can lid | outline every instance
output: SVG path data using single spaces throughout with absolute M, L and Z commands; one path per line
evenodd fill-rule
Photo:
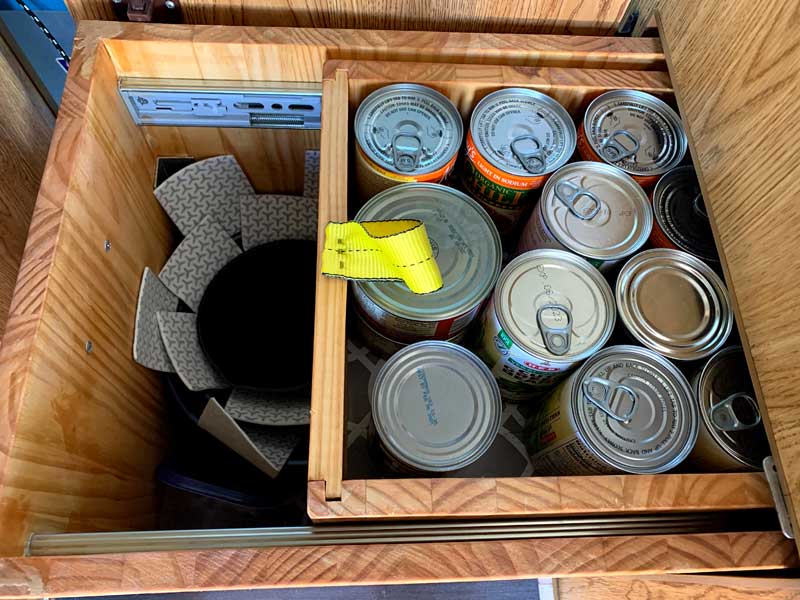
M 598 162 L 577 162 L 562 167 L 548 179 L 541 196 L 540 209 L 547 227 L 560 243 L 579 255 L 601 260 L 615 260 L 630 255 L 645 243 L 652 229 L 653 216 L 649 200 L 640 185 L 618 168 Z
M 694 168 L 690 166 L 682 166 L 671 170 L 660 178 L 653 192 L 653 209 L 656 221 L 664 233 L 678 248 L 707 261 L 718 262 L 719 260 L 710 223 Z
M 589 359 L 571 379 L 571 396 L 576 425 L 582 440 L 605 462 L 617 469 L 631 473 L 660 473 L 675 467 L 690 453 L 697 439 L 699 420 L 691 389 L 686 379 L 678 369 L 665 358 L 647 349 L 635 346 L 612 346 L 599 352 Z
M 611 288 L 602 275 L 584 259 L 565 251 L 549 249 L 541 249 L 523 253 L 508 264 L 501 274 L 494 295 L 495 310 L 501 327 L 514 343 L 533 356 L 556 363 L 572 363 L 582 360 L 603 346 L 610 337 L 615 323 L 616 313 Z
M 449 342 L 426 341 L 410 345 L 391 357 L 380 370 L 371 388 L 372 415 L 377 432 L 386 450 L 399 460 L 419 470 L 438 472 L 460 469 L 475 461 L 492 445 L 500 426 L 502 406 L 498 385 L 488 368 L 470 351 Z
M 585 114 L 583 124 L 585 133 L 595 152 L 605 161 L 616 166 L 633 175 L 646 176 L 662 174 L 678 165 L 684 157 L 687 147 L 687 138 L 680 119 L 673 109 L 659 99 L 649 94 L 634 90 L 614 90 L 601 95 L 591 102 Z
M 553 172 L 569 160 L 575 149 L 577 137 L 574 123 L 565 108 L 551 97 L 537 91 L 524 88 L 506 88 L 489 94 L 480 101 L 473 111 L 470 122 L 470 134 L 479 153 L 494 166 L 507 173 L 519 176 L 534 177 Z
M 695 390 L 703 423 L 720 447 L 741 463 L 755 469 L 760 469 L 764 458 L 770 454 L 769 445 L 744 354 L 740 345 L 723 349 L 712 356 L 700 372 L 695 382 Z
M 616 299 L 620 317 L 632 336 L 645 346 L 670 358 L 678 360 L 693 360 L 706 357 L 722 347 L 732 329 L 733 320 L 729 297 L 723 282 L 705 263 L 685 252 L 669 249 L 653 249 L 639 253 L 628 261 L 619 273 L 616 288 Z
M 442 168 L 450 162 L 460 149 L 463 138 L 463 123 L 459 112 L 448 98 L 435 90 L 419 84 L 402 83 L 385 86 L 371 93 L 359 106 L 354 121 L 354 129 L 359 146 L 370 159 L 381 167 L 393 172 L 410 176 L 430 173 Z
M 446 186 L 435 184 L 409 183 L 390 188 L 378 194 L 365 204 L 355 217 L 357 221 L 401 219 L 418 219 L 424 223 L 443 281 L 442 289 L 426 295 L 413 294 L 404 284 L 396 282 L 359 282 L 355 283 L 372 301 L 385 310 L 400 317 L 423 321 L 435 321 L 458 316 L 474 308 L 488 295 L 500 272 L 502 251 L 499 234 L 486 211 L 467 195 Z

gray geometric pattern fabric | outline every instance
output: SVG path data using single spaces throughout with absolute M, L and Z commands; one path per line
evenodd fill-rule
M 239 197 L 244 194 L 254 194 L 253 187 L 234 157 L 230 155 L 214 157 L 194 163 L 182 169 L 163 182 L 154 192 L 159 202 L 183 235 L 188 235 L 204 218 L 209 216 L 218 222 L 230 236 L 240 231 L 240 220 Z
M 237 388 L 233 390 L 225 406 L 225 411 L 237 421 L 260 425 L 279 426 L 308 425 L 309 421 L 310 390 L 306 390 L 303 394 L 264 392 Z
M 253 444 L 276 471 L 280 471 L 299 442 L 301 438 L 300 432 L 296 428 L 267 427 L 245 423 L 238 424 Z
M 306 150 L 305 155 L 304 186 L 303 196 L 310 198 L 318 199 L 319 193 L 320 152 L 317 150 Z
M 196 324 L 197 316 L 191 313 L 159 312 L 157 317 L 163 341 L 175 369 L 182 382 L 192 391 L 199 391 L 209 389 L 217 389 L 227 387 L 227 383 L 214 369 L 207 360 L 199 342 Z
M 133 348 L 133 356 L 135 361 L 144 366 L 151 369 L 164 372 L 175 372 L 174 368 L 162 340 L 157 319 L 157 312 L 173 312 L 178 308 L 179 300 L 161 281 L 156 274 L 145 266 L 141 282 L 137 304 L 134 333 Z
M 278 240 L 316 240 L 318 203 L 316 199 L 296 196 L 278 195 L 247 195 L 240 197 L 242 229 L 242 241 L 244 248 L 248 250 L 262 244 Z
M 188 234 L 171 255 L 160 274 L 161 281 L 176 295 L 195 311 L 197 310 L 205 290 L 219 270 L 234 258 L 241 254 L 241 250 L 216 221 L 206 217 L 199 225 Z

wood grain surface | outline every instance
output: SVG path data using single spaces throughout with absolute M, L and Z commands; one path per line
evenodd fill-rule
M 786 568 L 799 566 L 793 544 L 776 532 L 729 534 L 706 534 L 666 536 L 569 538 L 473 542 L 261 548 L 252 549 L 119 554 L 78 557 L 49 557 L 0 559 L 0 597 L 48 597 L 225 589 L 246 589 L 266 587 L 412 583 L 546 577 L 568 577 L 667 572 L 706 572 Z
M 2 173 L 0 180 L 0 339 L 3 333 L 27 236 L 30 221 L 46 159 L 55 119 L 51 111 L 5 42 L 0 39 L 0 80 L 3 92 L 0 96 L 0 169 Z
M 795 531 L 800 533 L 800 382 L 797 376 L 800 360 L 800 293 L 796 284 L 800 275 L 800 209 L 796 189 L 800 174 L 800 163 L 796 156 L 796 133 L 800 128 L 800 87 L 797 76 L 800 66 L 800 4 L 793 0 L 744 2 L 697 2 L 682 0 L 661 4 L 660 25 L 681 112 L 689 134 L 690 146 L 711 218 L 736 312 L 739 327 L 773 451 L 784 481 L 784 490 L 791 506 Z
M 365 29 L 421 30 L 508 33 L 542 33 L 596 35 L 609 35 L 615 32 L 630 0 L 536 0 L 523 3 L 507 0 L 307 0 L 301 3 L 288 0 L 181 0 L 183 22 L 195 24 Z M 110 3 L 98 0 L 67 0 L 66 4 L 75 19 L 116 19 Z

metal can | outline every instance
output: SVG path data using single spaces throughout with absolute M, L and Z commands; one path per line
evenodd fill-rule
M 502 253 L 499 234 L 486 212 L 473 200 L 461 192 L 441 185 L 413 183 L 393 187 L 377 195 L 364 206 L 355 217 L 357 221 L 404 219 L 418 219 L 424 223 L 443 281 L 442 289 L 429 294 L 413 294 L 404 283 L 376 281 L 354 282 L 352 289 L 356 307 L 375 330 L 385 337 L 404 343 L 430 339 L 447 340 L 463 332 L 478 314 L 483 303 L 490 293 L 500 273 Z
M 426 86 L 408 83 L 387 85 L 371 93 L 360 105 L 355 115 L 354 126 L 356 141 L 356 169 L 357 185 L 362 201 L 366 201 L 379 192 L 395 185 L 410 182 L 441 182 L 450 172 L 455 164 L 463 138 L 463 123 L 457 108 L 446 96 Z
M 463 178 L 464 188 L 488 210 L 502 234 L 509 233 L 532 203 L 530 192 L 541 187 L 549 175 L 567 162 L 575 151 L 576 137 L 575 126 L 568 112 L 554 99 L 537 91 L 521 88 L 507 88 L 492 93 L 483 98 L 473 110 L 466 142 L 466 158 Z
M 512 260 L 502 272 L 492 299 L 484 313 L 476 350 L 497 379 L 504 399 L 513 402 L 530 400 L 552 388 L 566 373 L 605 344 L 613 331 L 616 315 L 612 290 L 600 272 L 580 257 L 564 251 L 545 249 L 527 252 Z
M 354 316 L 354 329 L 356 334 L 371 352 L 382 358 L 388 358 L 408 346 L 409 344 L 388 338 L 374 329 L 357 310 Z M 446 341 L 459 345 L 464 340 L 466 333 L 466 329 Z
M 582 159 L 609 163 L 625 171 L 644 187 L 653 186 L 660 176 L 681 163 L 687 150 L 687 139 L 679 116 L 666 103 L 651 95 L 637 90 L 616 90 L 604 93 L 590 103 L 579 128 L 577 146 Z
M 652 228 L 653 216 L 649 200 L 640 186 L 630 177 L 616 167 L 596 162 L 580 162 L 567 165 L 555 172 L 546 183 L 539 200 L 521 235 L 518 247 L 519 253 L 543 247 L 568 250 L 582 257 L 602 272 L 606 272 L 621 260 L 637 251 L 647 240 Z
M 373 422 L 383 450 L 398 469 L 427 472 L 444 472 L 463 468 L 480 458 L 492 445 L 500 427 L 502 404 L 497 384 L 486 366 L 471 352 L 455 344 L 438 341 L 427 341 L 411 345 L 391 357 L 382 367 L 371 386 L 370 395 Z
M 687 460 L 696 469 L 708 472 L 746 471 L 761 470 L 763 459 L 770 454 L 769 443 L 765 432 L 743 349 L 739 345 L 722 349 L 712 356 L 704 366 L 695 375 L 692 382 L 701 419 L 697 444 Z
M 675 467 L 689 454 L 697 439 L 699 417 L 689 384 L 681 372 L 666 359 L 647 349 L 635 346 L 612 346 L 597 353 L 548 397 L 534 418 L 527 440 L 534 471 L 537 475 L 586 475 L 624 473 L 643 474 L 664 472 Z
M 733 317 L 729 296 L 724 284 L 709 266 L 688 253 L 669 249 L 651 249 L 640 253 L 629 260 L 619 272 L 616 287 L 616 301 L 620 318 L 630 336 L 643 345 L 671 359 L 683 361 L 697 360 L 711 355 L 723 346 L 733 327 Z
M 671 248 L 684 251 L 716 266 L 719 260 L 710 223 L 694 168 L 690 165 L 673 169 L 661 177 L 653 190 L 652 203 L 655 221 L 649 241 L 654 247 Z

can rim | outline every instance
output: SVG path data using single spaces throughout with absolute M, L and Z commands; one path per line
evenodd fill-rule
M 574 152 L 577 144 L 577 131 L 572 117 L 563 105 L 550 96 L 533 89 L 517 87 L 510 87 L 497 90 L 483 97 L 475 106 L 472 111 L 468 130 L 475 146 L 481 157 L 502 173 L 529 180 L 536 179 L 551 174 L 568 163 Z M 499 163 L 486 149 L 474 131 L 476 115 L 489 104 L 500 96 L 515 93 L 520 93 L 539 100 L 554 112 L 562 122 L 568 139 L 565 140 L 565 150 L 551 168 L 540 173 L 532 174 L 523 168 L 511 168 L 507 165 Z
M 488 367 L 475 355 L 465 348 L 451 342 L 430 340 L 412 344 L 396 353 L 385 362 L 370 386 L 370 403 L 374 426 L 383 446 L 396 460 L 421 471 L 434 472 L 449 472 L 465 467 L 479 459 L 494 443 L 500 428 L 502 417 L 502 402 L 497 382 Z M 380 419 L 381 411 L 376 409 L 380 388 L 392 374 L 394 370 L 401 369 L 408 354 L 419 353 L 427 349 L 459 355 L 480 372 L 480 378 L 486 385 L 485 391 L 489 392 L 487 406 L 487 417 L 479 425 L 483 432 L 475 435 L 476 440 L 466 454 L 457 460 L 430 462 L 418 460 L 406 450 L 394 442 L 387 434 L 384 421 Z
M 545 184 L 538 204 L 545 223 L 552 234 L 563 245 L 576 254 L 594 259 L 608 261 L 618 260 L 628 256 L 643 246 L 651 234 L 654 216 L 649 199 L 639 184 L 623 170 L 611 164 L 592 161 L 579 161 L 565 165 L 552 174 Z M 576 243 L 575 238 L 568 238 L 559 234 L 559 230 L 554 226 L 552 213 L 544 209 L 544 203 L 548 201 L 550 193 L 558 182 L 557 178 L 562 174 L 566 175 L 580 168 L 598 170 L 606 174 L 610 177 L 615 177 L 629 186 L 641 211 L 644 223 L 638 238 L 632 239 L 629 243 L 616 253 L 602 252 L 590 252 Z
M 620 271 L 617 280 L 615 295 L 618 313 L 627 331 L 640 343 L 650 349 L 671 359 L 687 361 L 708 357 L 723 346 L 732 330 L 733 321 L 730 297 L 722 280 L 707 264 L 689 253 L 680 250 L 656 248 L 640 252 L 627 261 Z M 719 304 L 719 313 L 710 332 L 706 333 L 692 345 L 672 345 L 649 336 L 636 317 L 631 287 L 638 270 L 648 263 L 657 260 L 667 260 L 674 266 L 688 271 L 698 280 L 704 279 L 707 285 L 702 289 L 708 293 L 713 293 Z
M 415 83 L 395 83 L 378 88 L 369 94 L 358 106 L 353 122 L 353 126 L 358 147 L 369 160 L 382 168 L 395 174 L 412 177 L 431 174 L 441 169 L 451 162 L 458 154 L 463 144 L 464 132 L 464 123 L 456 106 L 448 97 L 431 87 Z M 425 169 L 416 169 L 406 172 L 395 171 L 394 164 L 389 164 L 373 152 L 365 142 L 364 135 L 359 121 L 365 117 L 366 112 L 370 107 L 370 103 L 375 103 L 385 95 L 395 92 L 414 92 L 426 96 L 439 104 L 455 126 L 457 134 L 454 138 L 453 147 Z
M 635 474 L 657 474 L 670 470 L 685 460 L 694 448 L 699 432 L 699 420 L 697 407 L 693 400 L 693 391 L 687 379 L 676 366 L 663 356 L 649 349 L 631 345 L 616 345 L 602 349 L 584 363 L 569 380 L 570 390 L 570 412 L 581 442 L 591 449 L 595 458 L 619 471 Z M 675 446 L 677 452 L 668 462 L 658 465 L 637 469 L 624 464 L 608 454 L 607 448 L 599 446 L 588 433 L 584 412 L 580 410 L 581 400 L 579 389 L 586 376 L 603 360 L 610 356 L 625 354 L 650 360 L 666 371 L 671 377 L 675 388 L 681 393 L 679 402 L 690 419 L 688 437 L 684 444 Z
M 582 122 L 585 137 L 593 151 L 604 163 L 614 166 L 633 176 L 644 177 L 662 175 L 679 165 L 685 156 L 688 148 L 688 140 L 680 117 L 668 104 L 655 96 L 639 90 L 622 89 L 605 92 L 593 100 L 586 109 Z M 595 141 L 590 135 L 590 122 L 595 113 L 607 102 L 621 97 L 634 99 L 646 105 L 652 110 L 659 113 L 672 127 L 676 136 L 677 151 L 671 160 L 664 165 L 650 171 L 645 172 L 619 166 L 606 160 L 599 152 Z

